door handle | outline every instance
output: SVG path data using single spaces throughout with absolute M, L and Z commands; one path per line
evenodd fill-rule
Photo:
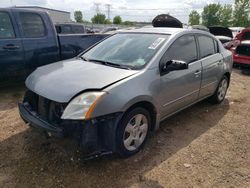
M 8 44 L 5 46 L 3 46 L 3 49 L 8 50 L 13 50 L 21 48 L 20 47 L 20 46 L 12 44 Z
M 201 72 L 201 70 L 196 70 L 195 73 L 194 73 L 196 78 L 198 78 L 200 76 Z
M 221 59 L 218 63 L 218 65 L 222 65 L 223 63 L 223 61 Z
M 199 75 L 201 72 L 201 70 L 196 70 L 194 74 L 197 75 Z

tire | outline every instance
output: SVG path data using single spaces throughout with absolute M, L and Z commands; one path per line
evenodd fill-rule
M 150 130 L 151 124 L 151 118 L 149 112 L 143 108 L 139 107 L 137 107 L 127 112 L 121 120 L 117 128 L 116 133 L 116 138 L 117 144 L 116 151 L 119 155 L 119 156 L 124 158 L 133 155 L 139 151 L 141 150 L 141 149 L 145 144 Z
M 225 98 L 229 84 L 229 80 L 227 76 L 224 75 L 219 84 L 214 94 L 213 95 L 212 97 L 211 95 L 210 102 L 212 102 L 214 104 L 220 104 Z

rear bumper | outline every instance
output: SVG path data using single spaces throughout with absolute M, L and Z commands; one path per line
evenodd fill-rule
M 21 117 L 30 127 L 34 128 L 39 131 L 49 133 L 54 136 L 60 138 L 69 137 L 73 139 L 77 140 L 77 144 L 80 148 L 85 157 L 90 158 L 93 156 L 97 157 L 98 156 L 115 152 L 116 146 L 116 128 L 122 116 L 122 113 L 111 114 L 101 117 L 96 118 L 88 121 L 72 120 L 64 120 L 58 125 L 53 125 L 39 117 L 37 113 L 31 110 L 28 103 L 19 103 L 19 112 Z
M 246 65 L 244 66 L 250 66 L 250 56 L 244 56 L 236 54 L 233 55 L 233 60 L 235 64 L 244 65 L 242 66 Z

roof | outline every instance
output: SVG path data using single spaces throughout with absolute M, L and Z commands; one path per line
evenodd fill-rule
M 47 10 L 60 12 L 65 13 L 71 14 L 69 13 L 71 12 L 65 11 L 54 9 L 48 8 L 37 6 L 15 6 L 12 8 L 16 8 L 29 9 L 42 9 Z
M 148 33 L 163 34 L 167 34 L 171 35 L 171 34 L 187 31 L 191 29 L 175 28 L 169 28 L 165 27 L 159 28 L 161 27 L 156 27 L 154 28 L 143 28 L 131 30 L 125 30 L 121 32 L 123 32 L 142 33 Z

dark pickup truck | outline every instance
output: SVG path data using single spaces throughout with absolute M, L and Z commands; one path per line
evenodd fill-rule
M 61 60 L 72 58 L 88 48 L 97 42 L 108 36 L 104 34 L 57 34 L 55 27 L 49 16 L 46 12 L 30 10 L 18 8 L 0 8 L 0 85 L 11 80 L 21 79 L 24 79 L 31 71 L 40 66 Z

